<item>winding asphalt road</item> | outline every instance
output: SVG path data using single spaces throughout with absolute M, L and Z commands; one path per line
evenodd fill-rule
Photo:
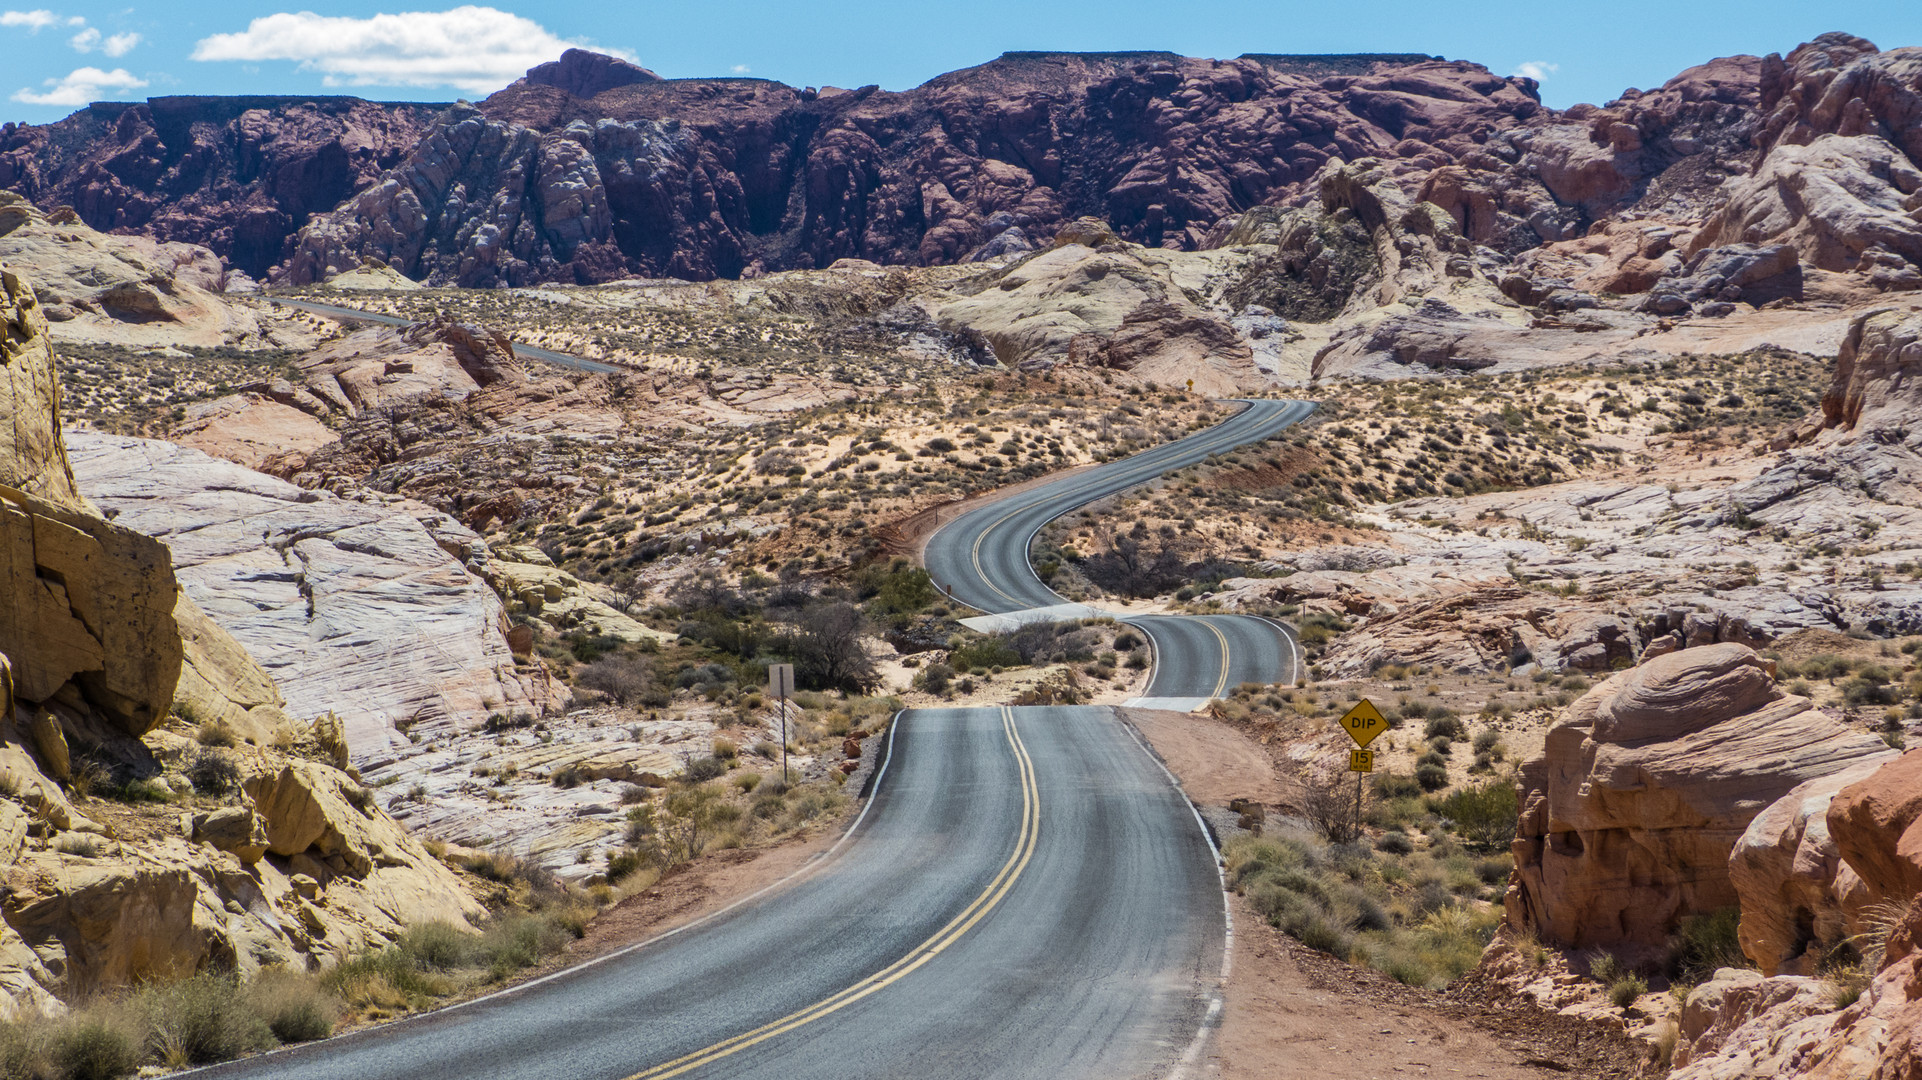
M 935 532 L 926 545 L 923 560 L 933 579 L 956 599 L 989 614 L 1072 617 L 1074 609 L 1047 611 L 1070 603 L 1042 583 L 1028 562 L 1033 536 L 1050 521 L 1073 510 L 1239 446 L 1266 439 L 1309 415 L 1314 404 L 1297 401 L 1249 400 L 1234 418 L 1205 431 L 992 503 L 962 515 Z M 1149 687 L 1134 704 L 1187 710 L 1220 696 L 1242 682 L 1294 681 L 1302 654 L 1290 627 L 1254 616 L 1125 616 L 1123 620 L 1142 629 L 1155 645 L 1156 661 Z
M 1226 920 L 1215 857 L 1193 813 L 1165 772 L 1105 707 L 916 710 L 896 720 L 871 803 L 833 852 L 779 887 L 667 937 L 492 997 L 417 1018 L 202 1071 L 201 1075 L 289 1080 L 658 1080 L 678 1076 L 819 1080 L 894 1077 L 946 1080 L 1164 1077 L 1176 1067 L 1204 1019 L 1222 965 Z
M 909 1077 L 925 1080 L 1145 1080 L 1179 1074 L 1195 1057 L 1218 1006 L 1228 925 L 1216 855 L 1200 821 L 1167 772 L 1107 707 L 910 709 L 892 723 L 868 804 L 835 846 L 792 877 L 684 928 L 516 988 L 407 1020 L 200 1071 L 206 1077 L 314 1080 L 656 1080 L 682 1076 L 796 1080 Z M 1277 430 L 1306 412 L 1306 406 L 1260 402 L 1219 428 L 995 506 L 985 520 L 968 515 L 937 534 L 942 580 L 1003 611 L 1058 601 L 1029 571 L 1024 554 L 1035 527 L 1063 510 Z M 1273 678 L 1281 628 L 1252 618 L 1131 618 L 1155 640 L 1160 665 L 1154 686 L 1216 694 L 1244 678 Z M 957 554 L 977 579 L 946 577 Z

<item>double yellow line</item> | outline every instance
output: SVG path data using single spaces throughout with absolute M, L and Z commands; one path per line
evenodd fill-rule
M 981 557 L 982 547 L 989 534 L 1026 508 L 1017 508 L 992 523 L 981 532 L 972 546 L 972 562 L 982 583 L 1008 601 L 1020 607 L 1027 606 L 995 585 L 986 573 Z M 1027 557 L 1024 551 L 1023 558 Z
M 634 1074 L 625 1080 L 659 1080 L 682 1075 L 827 1016 L 898 981 L 925 964 L 964 936 L 1004 899 L 1033 857 L 1039 834 L 1039 800 L 1033 765 L 1008 707 L 1000 709 L 1005 734 L 1017 762 L 1023 799 L 1022 820 L 1014 851 L 985 889 L 943 928 L 888 967 L 816 1003 L 784 1017 L 698 1051 Z

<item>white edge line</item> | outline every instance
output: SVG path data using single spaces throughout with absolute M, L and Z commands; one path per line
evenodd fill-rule
M 1231 973 L 1234 944 L 1234 924 L 1230 894 L 1225 875 L 1225 859 L 1193 800 L 1163 760 L 1150 746 L 1134 724 L 1120 714 L 1117 707 L 1109 707 L 1137 744 L 1156 765 L 1186 804 L 1212 855 L 1221 891 L 1224 922 L 1223 957 L 1219 980 L 1193 1038 L 1168 1075 L 1168 1080 L 1182 1080 L 1200 1059 L 1212 1034 L 1219 1026 L 1225 1007 L 1225 991 Z
M 348 1040 L 394 1030 L 403 1025 L 445 1015 L 485 1002 L 519 993 L 549 982 L 572 976 L 612 960 L 622 957 L 703 925 L 820 869 L 852 837 L 874 805 L 887 770 L 892 761 L 894 737 L 901 718 L 909 710 L 901 709 L 891 719 L 885 759 L 875 776 L 872 794 L 854 820 L 829 849 L 812 857 L 794 871 L 772 883 L 719 909 L 647 939 L 534 979 L 481 996 L 405 1017 L 390 1023 L 379 1024 L 315 1042 L 292 1044 L 258 1055 L 173 1074 L 181 1076 L 245 1062 L 259 1061 L 274 1055 L 307 1047 L 340 1044 L 335 1040 Z
M 1289 647 L 1291 658 L 1290 684 L 1297 682 L 1301 676 L 1301 652 L 1285 625 L 1278 620 L 1265 616 L 1251 616 L 1275 627 L 1283 640 Z

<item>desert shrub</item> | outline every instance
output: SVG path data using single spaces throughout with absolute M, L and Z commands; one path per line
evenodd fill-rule
M 1022 666 L 1025 662 L 1020 652 L 1006 636 L 994 635 L 972 641 L 951 652 L 948 662 L 957 670 L 983 669 Z
M 1432 792 L 1447 788 L 1449 781 L 1448 773 L 1445 766 L 1431 761 L 1424 761 L 1416 766 L 1414 778 L 1423 791 Z
M 930 694 L 941 695 L 947 692 L 953 680 L 954 670 L 948 663 L 938 661 L 929 664 L 915 677 L 914 682 L 917 687 Z
M 1483 784 L 1465 787 L 1451 793 L 1436 802 L 1435 809 L 1438 814 L 1453 821 L 1456 833 L 1471 846 L 1487 850 L 1504 848 L 1515 838 L 1519 809 L 1519 796 L 1514 784 L 1502 781 L 1490 781 Z
M 1611 953 L 1599 951 L 1590 956 L 1588 963 L 1590 976 L 1604 985 L 1610 985 L 1623 974 L 1623 968 L 1618 959 Z
M 218 721 L 207 721 L 199 724 L 196 731 L 196 741 L 200 746 L 218 748 L 231 748 L 237 745 L 238 740 L 232 729 L 225 723 Z
M 540 915 L 516 914 L 493 921 L 472 945 L 471 964 L 487 971 L 490 978 L 498 981 L 534 964 L 562 949 L 573 935 L 571 929 L 562 921 Z
M 1411 776 L 1385 772 L 1381 772 L 1374 775 L 1373 786 L 1376 797 L 1382 800 L 1419 797 L 1423 790 L 1418 782 Z
M 54 1029 L 49 1039 L 47 1056 L 56 1076 L 64 1080 L 115 1080 L 135 1071 L 141 1056 L 140 1040 L 127 1022 L 115 1016 L 87 1012 L 71 1018 Z
M 279 1041 L 287 1044 L 318 1040 L 330 1036 L 339 1016 L 339 1004 L 323 991 L 316 980 L 304 974 L 280 968 L 265 969 L 244 989 L 251 1006 L 266 1022 L 272 1034 Z
M 40 1074 L 44 1048 L 40 1032 L 26 1021 L 0 1021 L 0 1080 L 36 1080 Z
M 1478 755 L 1492 752 L 1500 740 L 1500 734 L 1494 728 L 1483 728 L 1475 734 L 1472 744 L 1473 751 Z
M 1405 855 L 1412 853 L 1414 846 L 1411 840 L 1406 833 L 1398 830 L 1386 833 L 1377 840 L 1375 845 L 1377 850 L 1388 854 Z
M 689 761 L 684 773 L 684 779 L 691 783 L 702 783 L 719 778 L 729 771 L 728 763 L 715 756 L 708 756 Z
M 1616 979 L 1610 984 L 1608 994 L 1610 1001 L 1619 1008 L 1626 1009 L 1648 991 L 1647 982 L 1638 975 L 1632 973 Z
M 748 771 L 740 773 L 733 778 L 732 782 L 736 789 L 745 794 L 752 793 L 759 785 L 763 778 L 760 773 Z
M 1406 985 L 1440 988 L 1474 968 L 1500 922 L 1498 912 L 1449 905 L 1429 912 L 1411 925 L 1389 931 L 1360 934 L 1355 947 L 1355 959 L 1363 961 Z
M 593 660 L 574 677 L 576 684 L 588 689 L 600 692 L 616 702 L 627 704 L 639 703 L 644 694 L 655 687 L 651 663 L 642 657 L 610 653 Z
M 723 738 L 715 738 L 712 751 L 714 757 L 725 761 L 734 759 L 739 756 L 739 745 L 729 739 Z
M 906 559 L 896 558 L 878 578 L 873 596 L 873 607 L 884 613 L 904 614 L 919 611 L 933 604 L 940 595 L 926 570 L 912 565 Z
M 239 769 L 228 757 L 216 749 L 203 747 L 195 750 L 187 757 L 183 771 L 199 793 L 217 796 L 224 795 L 236 789 L 240 782 Z
M 274 1046 L 276 1041 L 267 1023 L 243 997 L 238 983 L 229 977 L 203 973 L 170 984 L 145 988 L 134 997 L 131 1007 L 146 1021 L 153 1050 L 161 1062 L 172 1067 L 217 1063 Z
M 464 964 L 472 938 L 472 934 L 444 920 L 435 920 L 409 927 L 392 945 L 424 970 L 453 971 Z
M 1738 933 L 1741 914 L 1739 906 L 1684 918 L 1668 941 L 1668 969 L 1678 981 L 1697 983 L 1710 979 L 1716 970 L 1723 967 L 1751 967 L 1740 946 Z
M 776 648 L 795 663 L 797 684 L 810 690 L 838 690 L 864 694 L 880 683 L 879 672 L 864 640 L 868 631 L 867 621 L 858 607 L 844 602 L 818 604 L 803 611 L 796 623 L 775 640 Z
M 1466 726 L 1460 718 L 1446 709 L 1441 709 L 1429 716 L 1424 729 L 1424 738 L 1431 740 L 1439 738 L 1445 738 L 1451 741 L 1466 738 Z
M 555 770 L 550 777 L 551 784 L 557 788 L 570 789 L 578 787 L 586 781 L 586 777 L 576 765 L 570 764 Z
M 631 876 L 641 868 L 643 859 L 637 852 L 621 852 L 609 858 L 605 874 L 607 881 L 611 884 L 618 884 L 623 880 Z

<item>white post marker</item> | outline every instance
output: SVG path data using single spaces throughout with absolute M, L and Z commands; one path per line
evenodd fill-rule
M 794 670 L 792 664 L 774 664 L 769 666 L 769 692 L 778 697 L 781 722 L 782 752 L 782 782 L 784 786 L 789 784 L 787 750 L 788 739 L 785 701 L 794 691 Z

